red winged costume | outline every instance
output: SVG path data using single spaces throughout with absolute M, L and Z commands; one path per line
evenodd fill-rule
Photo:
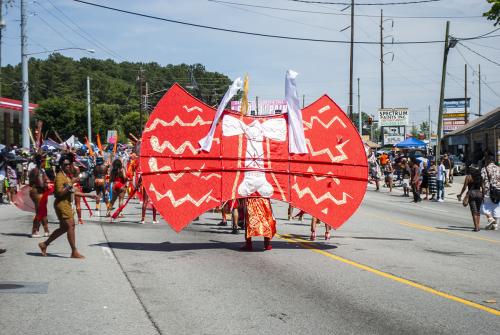
M 362 141 L 357 131 L 345 114 L 335 102 L 325 95 L 310 105 L 302 109 L 302 121 L 307 153 L 295 154 L 289 151 L 289 114 L 255 117 L 241 116 L 238 112 L 225 110 L 214 128 L 210 152 L 201 150 L 199 142 L 209 131 L 216 115 L 216 110 L 193 97 L 179 85 L 174 84 L 158 103 L 150 117 L 143 132 L 140 160 L 144 186 L 150 198 L 164 219 L 178 232 L 201 214 L 232 199 L 256 196 L 284 201 L 311 214 L 334 228 L 341 226 L 358 208 L 366 191 L 368 169 L 366 155 Z

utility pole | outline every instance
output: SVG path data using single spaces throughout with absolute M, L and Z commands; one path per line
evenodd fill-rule
M 464 84 L 465 90 L 464 94 L 465 92 L 464 100 L 465 98 L 464 111 L 464 120 L 466 125 L 468 122 L 468 118 L 467 101 L 468 103 L 467 96 L 467 65 L 466 63 L 464 67 L 465 71 L 465 78 L 464 76 L 465 81 Z
M 29 131 L 30 127 L 29 104 L 29 92 L 28 65 L 27 44 L 27 7 L 26 0 L 21 0 L 20 6 L 21 12 L 21 47 L 22 69 L 22 147 L 30 149 L 30 142 Z
M 144 103 L 144 109 L 146 113 L 146 115 L 149 115 L 149 89 L 148 82 L 145 82 L 145 86 Z
M 143 90 L 142 92 L 143 86 L 143 71 L 142 67 L 140 67 L 139 72 L 139 99 L 140 117 L 139 123 L 140 134 L 141 138 L 142 136 L 142 131 L 143 125 L 142 127 L 143 121 L 142 123 L 143 117 L 143 100 L 142 102 L 143 96 Z
M 360 108 L 360 78 L 357 78 L 357 97 L 358 113 L 359 133 L 361 137 L 362 135 L 362 120 Z
M 381 93 L 380 108 L 383 109 L 384 107 L 384 63 L 383 56 L 384 58 L 383 47 L 384 47 L 383 40 L 383 11 L 381 8 L 380 23 L 380 59 L 381 79 Z
M 305 106 L 305 94 L 303 94 L 302 101 L 302 108 L 306 107 Z
M 91 105 L 90 86 L 90 78 L 91 77 L 87 76 L 87 119 L 88 135 L 87 137 L 90 144 L 92 142 L 92 138 L 91 119 Z
M 0 0 L 0 98 L 2 95 L 1 91 L 2 89 L 2 39 L 3 29 L 5 28 L 5 24 L 3 18 L 3 0 Z
M 446 25 L 444 52 L 443 58 L 442 73 L 441 84 L 439 105 L 438 116 L 437 141 L 436 146 L 436 154 L 435 152 L 436 165 L 440 164 L 439 163 L 440 153 L 440 146 L 441 138 L 443 113 L 444 97 L 445 85 L 446 73 L 447 61 L 449 49 L 455 46 L 458 40 L 452 38 L 451 44 L 449 41 L 449 28 L 450 22 L 447 20 Z
M 349 90 L 349 106 L 348 104 L 349 116 L 352 122 L 353 120 L 353 70 L 353 66 L 354 38 L 354 9 L 355 3 L 354 5 L 354 0 L 351 0 L 351 25 L 350 29 L 351 33 L 350 46 L 350 69 Z
M 256 106 L 255 107 L 255 115 L 259 115 L 259 100 L 258 96 L 256 96 L 255 101 Z
M 431 108 L 429 104 L 428 107 L 428 136 L 429 144 L 427 148 L 427 153 L 429 156 L 429 150 L 431 146 L 431 138 L 432 134 L 431 127 Z
M 478 116 L 481 117 L 481 68 L 479 63 L 479 69 L 478 73 L 479 79 L 479 93 L 478 110 Z

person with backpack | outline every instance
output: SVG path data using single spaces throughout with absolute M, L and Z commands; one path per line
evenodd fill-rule
M 485 157 L 485 162 L 484 166 L 481 170 L 481 175 L 483 182 L 484 200 L 480 211 L 487 216 L 488 224 L 485 229 L 488 230 L 497 230 L 500 222 L 500 168 L 495 164 L 493 156 L 489 155 Z

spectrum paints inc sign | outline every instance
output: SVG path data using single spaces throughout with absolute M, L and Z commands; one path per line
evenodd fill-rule
M 409 112 L 408 108 L 385 108 L 383 109 L 379 109 L 378 114 L 379 112 L 379 127 L 394 126 L 407 126 L 409 123 Z

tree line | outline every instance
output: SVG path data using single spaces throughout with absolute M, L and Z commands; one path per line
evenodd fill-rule
M 143 124 L 147 121 L 148 115 L 165 92 L 174 83 L 178 83 L 196 97 L 209 105 L 216 105 L 222 97 L 231 81 L 225 74 L 207 71 L 202 64 L 189 65 L 185 64 L 163 66 L 154 62 L 146 63 L 118 62 L 89 58 L 74 59 L 58 54 L 53 54 L 44 60 L 33 58 L 29 59 L 29 81 L 30 101 L 39 104 L 33 122 L 39 120 L 43 121 L 43 133 L 53 137 L 56 131 L 64 140 L 73 134 L 83 140 L 87 133 L 87 99 L 86 79 L 88 75 L 91 79 L 92 135 L 99 134 L 104 140 L 107 130 L 118 130 L 120 140 L 124 140 L 129 133 L 139 136 L 140 132 L 140 112 L 141 104 L 144 111 Z M 2 67 L 2 84 L 1 91 L 3 97 L 21 100 L 21 64 Z M 150 93 L 159 92 L 148 96 L 147 106 L 140 98 L 141 87 L 144 95 L 146 82 Z

